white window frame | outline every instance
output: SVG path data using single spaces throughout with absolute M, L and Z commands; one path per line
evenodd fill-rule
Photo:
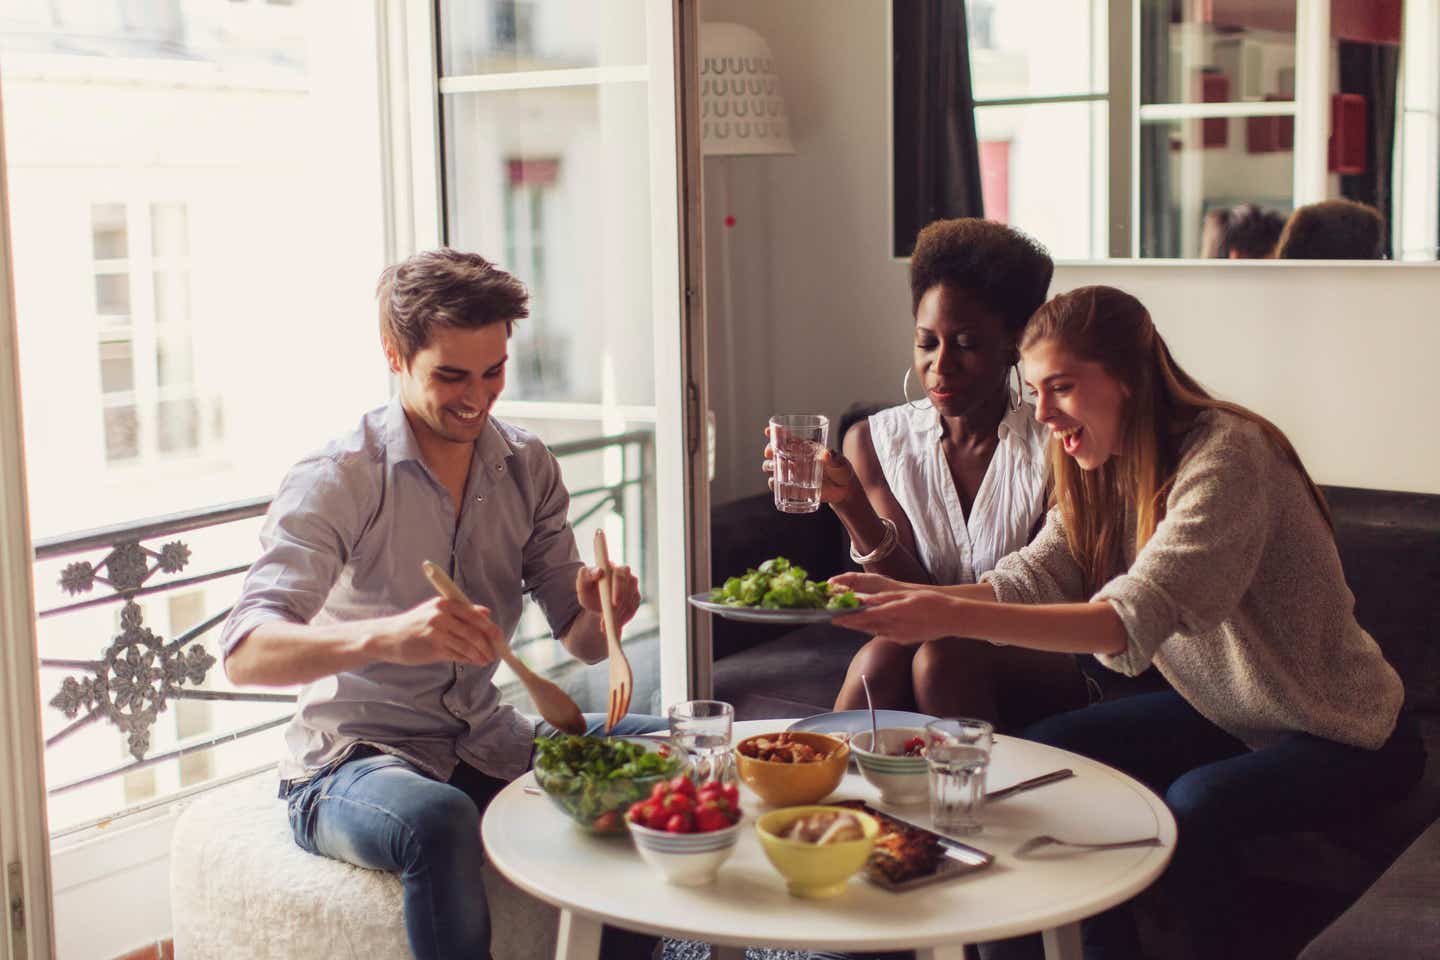
M 626 405 L 610 394 L 597 403 L 500 400 L 496 412 L 511 417 L 597 421 L 605 433 L 619 433 L 631 422 L 654 423 L 656 450 L 687 451 L 687 457 L 656 456 L 656 556 L 687 559 L 684 564 L 663 560 L 657 566 L 657 596 L 649 599 L 655 606 L 660 642 L 660 692 L 664 704 L 710 693 L 709 623 L 689 609 L 685 597 L 708 583 L 708 495 L 703 471 L 706 442 L 697 416 L 705 366 L 694 345 L 703 344 L 702 323 L 686 272 L 694 262 L 682 232 L 681 207 L 692 217 L 698 207 L 698 182 L 689 179 L 682 145 L 696 139 L 676 127 L 690 121 L 695 111 L 681 108 L 685 98 L 694 94 L 681 89 L 682 65 L 695 47 L 683 43 L 691 6 L 674 0 L 645 0 L 646 63 L 440 77 L 435 57 L 437 24 L 432 0 L 406 0 L 406 31 L 425 39 L 426 69 L 409 71 L 413 209 L 422 212 L 413 235 L 442 243 L 443 159 L 440 149 L 439 108 L 442 97 L 474 93 L 633 83 L 646 83 L 650 110 L 649 164 L 651 188 L 652 305 L 654 325 L 655 405 Z M 621 462 L 619 450 L 605 453 L 606 480 L 620 480 Z M 668 262 L 680 265 L 674 273 L 664 268 Z M 418 54 L 421 44 L 407 45 Z
M 3 142 L 0 138 L 0 341 L 6 361 L 0 363 L 0 668 L 0 809 L 0 883 L 6 909 L 3 937 L 8 956 L 17 960 L 41 960 L 54 954 L 50 860 L 44 782 L 43 740 L 40 723 L 39 668 L 33 596 L 33 555 L 29 525 L 13 285 L 8 188 Z M 24 928 L 17 932 L 11 921 L 17 900 L 23 913 Z M 3 130 L 3 111 L 0 107 L 0 126 Z

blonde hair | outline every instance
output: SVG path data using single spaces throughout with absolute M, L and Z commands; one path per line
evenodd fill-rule
M 1121 429 L 1121 451 L 1096 470 L 1085 471 L 1052 439 L 1049 455 L 1052 475 L 1052 505 L 1058 506 L 1070 549 L 1082 570 L 1089 593 L 1126 569 L 1123 539 L 1127 519 L 1134 518 L 1136 555 L 1148 543 L 1165 514 L 1166 501 L 1178 470 L 1180 446 L 1198 414 L 1206 410 L 1222 410 L 1257 424 L 1269 440 L 1301 474 L 1326 522 L 1334 529 L 1327 504 L 1286 436 L 1268 420 L 1236 404 L 1214 398 L 1176 363 L 1144 306 L 1133 296 L 1113 287 L 1090 286 L 1057 296 L 1042 306 L 1029 321 L 1021 338 L 1021 350 L 1049 340 L 1078 359 L 1095 362 L 1128 391 Z

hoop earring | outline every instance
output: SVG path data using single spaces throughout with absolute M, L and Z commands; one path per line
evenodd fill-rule
M 906 372 L 902 381 L 902 394 L 906 402 L 912 409 L 923 410 L 932 409 L 934 404 L 926 398 L 925 405 L 912 401 L 909 397 L 908 392 L 908 387 L 913 368 L 907 366 Z
M 1011 393 L 1009 389 L 1009 377 L 1007 374 L 1007 394 L 1008 408 L 1012 411 L 1020 409 L 1023 399 L 1023 381 L 1019 371 L 1018 362 L 1012 365 L 1012 370 L 1014 374 L 1016 386 L 1014 393 Z

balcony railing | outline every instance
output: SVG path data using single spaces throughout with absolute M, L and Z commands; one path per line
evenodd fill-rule
M 228 617 L 230 604 L 167 641 L 145 624 L 140 598 L 186 590 L 245 573 L 249 562 L 228 562 L 222 557 L 203 573 L 190 573 L 194 536 L 263 517 L 271 500 L 265 497 L 47 539 L 35 543 L 36 567 L 68 560 L 58 574 L 62 593 L 83 598 L 56 604 L 38 611 L 43 623 L 98 607 L 119 604 L 119 632 L 103 640 L 98 658 L 46 657 L 42 639 L 41 694 L 70 721 L 46 739 L 47 758 L 78 731 L 96 723 L 110 723 L 124 739 L 130 760 L 116 764 L 84 761 L 85 773 L 57 782 L 47 773 L 49 796 L 55 797 L 189 756 L 287 723 L 294 711 L 281 707 L 278 715 L 231 729 L 183 738 L 167 749 L 152 752 L 151 733 L 159 716 L 173 703 L 185 701 L 294 704 L 294 694 L 210 688 L 217 659 L 204 647 L 204 638 Z M 607 479 L 571 491 L 571 523 L 576 527 L 600 517 L 616 516 L 621 524 L 624 560 L 636 570 L 645 593 L 651 593 L 653 504 L 653 432 L 637 431 L 558 444 L 549 448 L 563 463 L 592 454 L 606 458 L 602 468 L 593 472 Z M 512 642 L 517 650 L 549 638 L 546 632 L 533 632 Z M 627 641 L 645 637 L 644 630 L 627 635 Z M 507 698 L 522 694 L 505 686 Z

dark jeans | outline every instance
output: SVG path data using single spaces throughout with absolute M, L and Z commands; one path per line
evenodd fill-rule
M 289 818 L 295 840 L 302 849 L 364 867 L 398 873 L 403 885 L 405 925 L 410 948 L 417 960 L 483 960 L 489 956 L 490 920 L 481 870 L 484 858 L 479 829 L 481 813 L 506 783 L 461 763 L 447 784 L 435 780 L 400 758 L 362 746 L 345 762 L 289 789 L 287 796 Z M 647 957 L 655 939 L 607 928 L 601 954 L 618 958 Z M 665 728 L 662 718 L 633 715 L 625 717 L 612 733 L 636 734 Z M 604 714 L 585 715 L 590 734 L 603 728 Z M 548 724 L 536 732 L 549 736 Z
M 1132 696 L 1049 718 L 1028 728 L 1022 736 L 1091 757 L 1134 776 L 1162 797 L 1177 821 L 1178 839 L 1174 857 L 1158 885 L 1167 902 L 1175 906 L 1182 936 L 1200 956 L 1230 956 L 1236 930 L 1232 920 L 1263 895 L 1227 866 L 1251 837 L 1321 828 L 1376 808 L 1404 793 L 1420 778 L 1425 756 L 1414 720 L 1403 711 L 1392 737 L 1378 750 L 1367 750 L 1295 732 L 1264 748 L 1252 750 L 1204 718 L 1177 693 L 1170 691 Z M 1141 956 L 1129 909 L 1123 906 L 1084 922 L 1086 958 Z M 989 957 L 1028 956 L 1039 945 L 1036 937 L 1033 944 L 989 945 L 984 952 Z

